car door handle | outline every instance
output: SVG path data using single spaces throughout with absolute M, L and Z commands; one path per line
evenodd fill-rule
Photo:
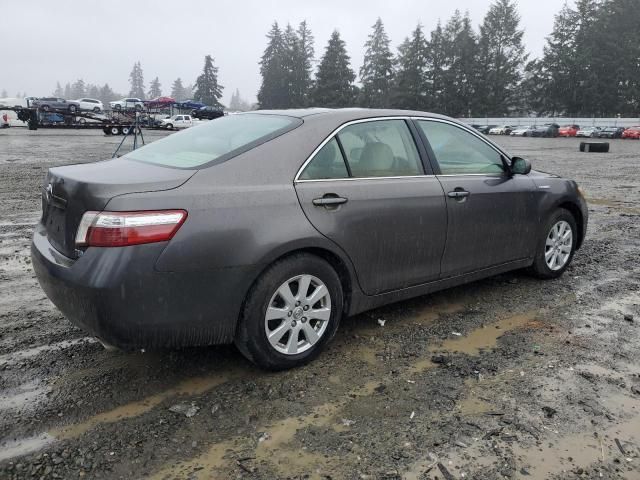
M 463 190 L 455 190 L 447 193 L 447 196 L 451 198 L 462 198 L 470 196 L 470 192 Z
M 321 198 L 317 198 L 312 201 L 313 205 L 318 206 L 323 206 L 327 207 L 336 206 L 347 203 L 348 199 L 346 198 L 340 197 L 334 194 L 326 194 Z

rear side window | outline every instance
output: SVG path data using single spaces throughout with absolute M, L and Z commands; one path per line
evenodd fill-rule
M 316 154 L 299 177 L 300 180 L 354 178 L 411 176 L 423 174 L 420 158 L 413 138 L 404 120 L 377 120 L 350 125 L 344 128 L 320 150 Z M 340 151 L 340 143 L 346 159 Z
M 415 143 L 404 120 L 381 120 L 377 121 L 359 123 L 348 126 L 338 133 L 338 137 L 343 147 L 349 166 L 354 177 L 374 177 L 419 175 L 423 173 Z
M 348 178 L 349 176 L 343 157 L 341 153 L 336 139 L 333 138 L 323 146 L 316 154 L 313 159 L 301 174 L 299 178 L 303 180 L 332 179 L 341 178 Z
M 435 155 L 438 164 L 443 175 L 483 174 L 500 174 L 504 172 L 504 167 L 501 155 L 486 143 L 462 128 L 446 123 L 431 121 L 418 121 L 418 125 L 424 133 Z
M 160 165 L 179 168 L 196 168 L 203 167 L 209 164 L 220 163 L 239 154 L 249 150 L 302 124 L 302 120 L 292 117 L 275 115 L 255 114 L 226 115 L 213 122 L 207 122 L 199 126 L 193 127 L 146 145 L 127 154 L 124 158 Z

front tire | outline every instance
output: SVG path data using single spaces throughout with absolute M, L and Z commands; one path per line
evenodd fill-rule
M 575 218 L 567 209 L 559 208 L 548 220 L 541 234 L 537 246 L 534 262 L 531 268 L 532 273 L 539 278 L 546 279 L 559 278 L 571 263 L 577 242 L 577 224 Z
M 343 308 L 343 293 L 339 277 L 333 268 L 324 260 L 314 255 L 306 254 L 297 254 L 274 263 L 259 278 L 249 292 L 242 312 L 235 340 L 236 345 L 243 355 L 260 367 L 271 370 L 282 370 L 303 365 L 317 356 L 334 335 L 341 319 Z

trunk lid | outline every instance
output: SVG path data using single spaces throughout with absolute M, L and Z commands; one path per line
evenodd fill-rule
M 102 211 L 112 197 L 124 194 L 168 190 L 179 187 L 195 174 L 195 170 L 188 170 L 169 168 L 120 158 L 101 162 L 56 167 L 49 170 L 42 189 L 42 216 L 41 223 L 45 227 L 49 241 L 54 248 L 69 258 L 78 258 L 78 253 L 75 247 L 75 237 L 78 225 L 85 211 Z

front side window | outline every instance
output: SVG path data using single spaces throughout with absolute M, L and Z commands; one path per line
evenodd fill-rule
M 165 166 L 181 168 L 198 168 L 214 162 L 219 163 L 251 149 L 302 124 L 300 119 L 286 116 L 257 114 L 241 114 L 222 117 L 213 122 L 207 122 L 202 125 L 193 127 L 146 145 L 127 154 L 124 158 Z
M 353 177 L 386 177 L 419 175 L 423 173 L 417 149 L 408 127 L 404 120 L 380 120 L 354 124 L 346 127 L 338 133 L 338 137 L 343 147 Z
M 447 123 L 419 120 L 418 125 L 425 135 L 434 153 L 442 175 L 461 174 L 501 174 L 505 171 L 501 154 L 474 135 L 459 127 Z
M 323 146 L 316 154 L 301 174 L 299 178 L 302 180 L 316 180 L 325 179 L 348 178 L 349 176 L 343 157 L 341 153 L 336 139 L 333 138 Z

